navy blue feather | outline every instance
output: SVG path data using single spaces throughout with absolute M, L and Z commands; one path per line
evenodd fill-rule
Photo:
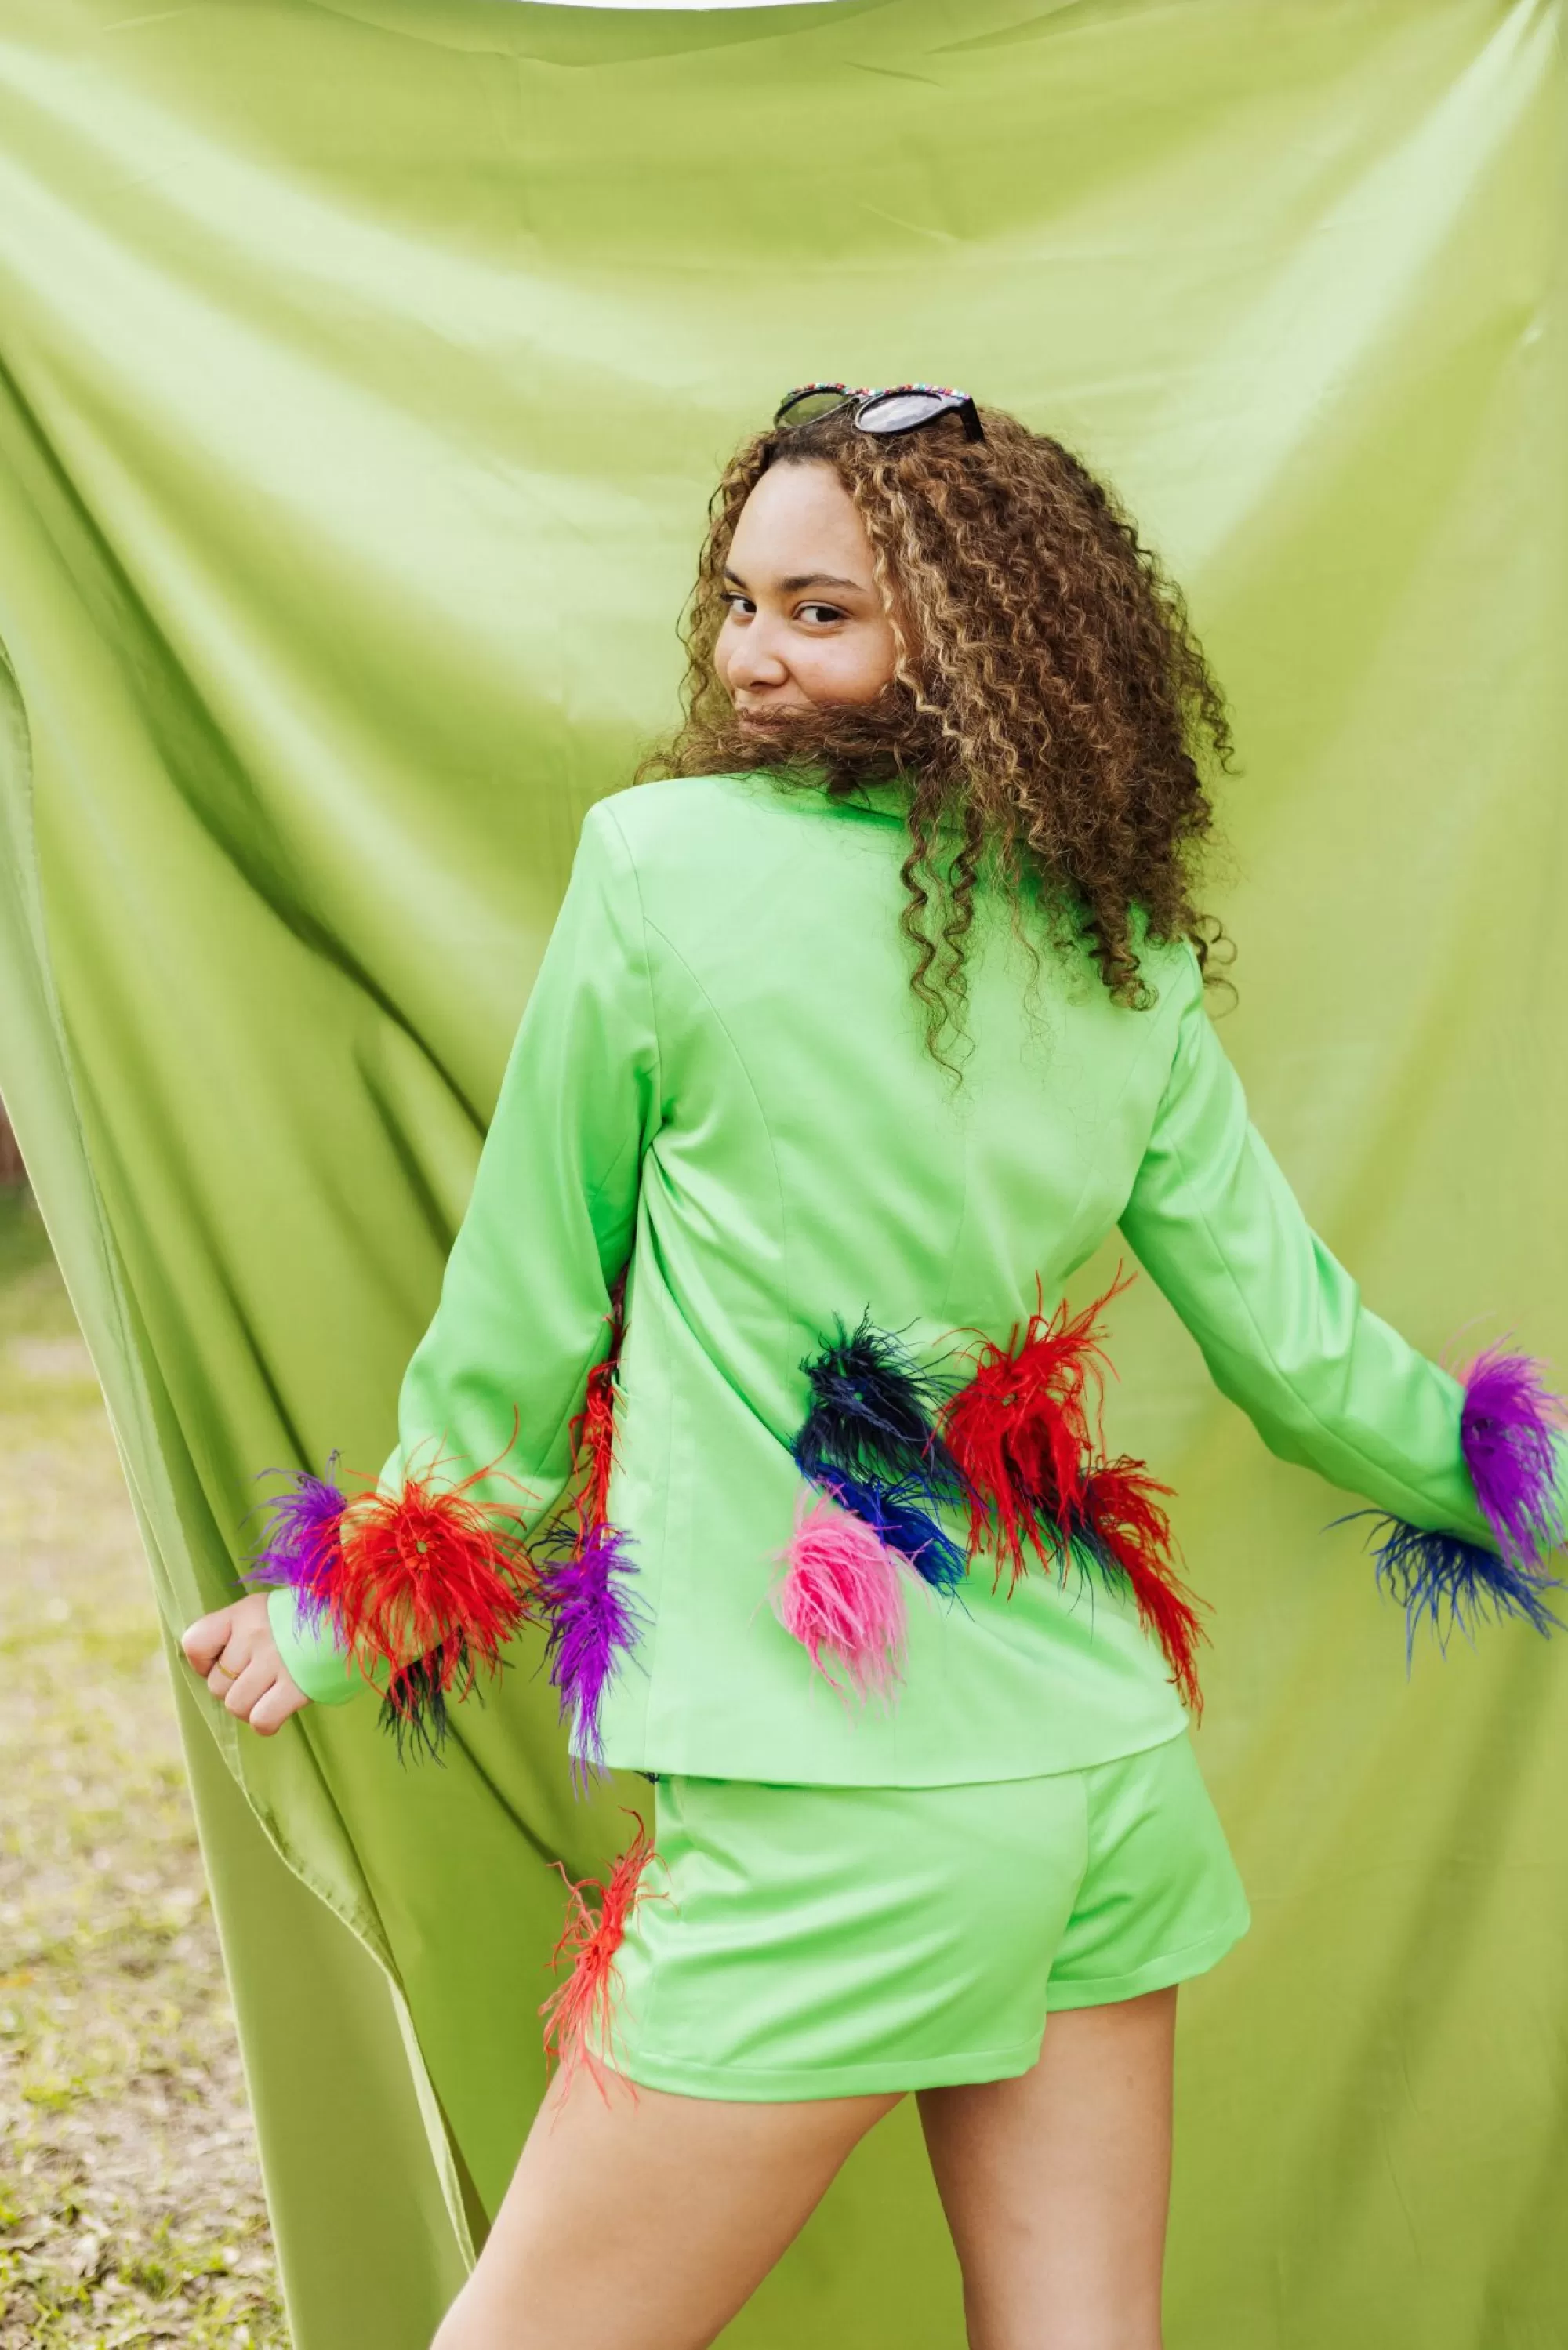
M 1542 1595 L 1563 1587 L 1560 1581 L 1454 1534 L 1420 1529 L 1397 1517 L 1366 1511 L 1348 1513 L 1352 1517 L 1372 1516 L 1376 1528 L 1387 1529 L 1372 1546 L 1378 1584 L 1399 1600 L 1406 1609 L 1407 1661 L 1411 1659 L 1417 1623 L 1427 1617 L 1444 1653 L 1455 1626 L 1471 1639 L 1475 1622 L 1521 1617 L 1544 1636 L 1563 1626 Z
M 917 1363 L 895 1336 L 873 1326 L 867 1310 L 852 1334 L 836 1315 L 834 1337 L 800 1364 L 810 1386 L 810 1405 L 792 1450 L 796 1466 L 814 1482 L 826 1467 L 853 1479 L 898 1488 L 929 1509 L 967 1500 L 964 1479 L 935 1427 L 935 1415 L 951 1384 Z
M 422 1754 L 441 1763 L 452 1727 L 447 1694 L 442 1687 L 441 1668 L 444 1653 L 444 1646 L 398 1669 L 391 1678 L 379 1711 L 379 1726 L 394 1736 L 400 1761 Z M 460 1684 L 469 1674 L 468 1660 L 461 1633 L 452 1635 L 458 1649 Z
M 901 1555 L 931 1587 L 950 1596 L 963 1584 L 967 1565 L 964 1550 L 923 1505 L 924 1493 L 909 1481 L 893 1485 L 876 1479 L 858 1479 L 826 1463 L 819 1463 L 811 1479 L 844 1509 L 868 1525 L 886 1547 Z

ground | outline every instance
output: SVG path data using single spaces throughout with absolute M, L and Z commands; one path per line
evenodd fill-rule
M 287 2350 L 250 2116 L 196 1837 L 151 1586 L 98 1388 L 35 1212 L 23 1195 L 0 1193 L 0 2350 L 176 2344 L 236 2350 Z

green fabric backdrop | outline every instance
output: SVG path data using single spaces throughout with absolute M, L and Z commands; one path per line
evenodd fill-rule
M 673 704 L 676 615 L 717 463 L 783 387 L 809 376 L 957 380 L 1061 433 L 1116 481 L 1180 577 L 1232 698 L 1245 769 L 1228 798 L 1232 861 L 1213 895 L 1243 950 L 1228 1037 L 1264 1134 L 1374 1305 L 1434 1354 L 1461 1327 L 1564 1350 L 1563 841 L 1563 101 L 1555 7 L 1481 0 L 865 0 L 701 16 L 535 7 L 523 0 L 0 1 L 0 635 L 6 648 L 0 1076 L 104 1380 L 170 1627 L 230 1596 L 258 1469 L 343 1450 L 372 1469 L 390 1448 L 398 1374 L 423 1324 L 583 813 Z M 1235 1956 L 1184 1994 L 1169 2298 L 1171 2350 L 1546 2350 L 1567 2306 L 1568 1648 L 1512 1627 L 1414 1664 L 1335 1493 L 1270 1460 L 1146 1280 L 1119 1307 L 1115 1434 L 1174 1479 L 1189 1564 L 1219 1610 L 1199 1753 L 1250 1887 L 1256 1925 Z M 540 2085 L 536 2011 L 561 1906 L 552 1856 L 588 1868 L 622 1841 L 621 1790 L 574 1805 L 548 1688 L 522 1670 L 467 1721 L 448 1768 L 402 1770 L 368 1709 L 307 1716 L 270 1743 L 239 1731 L 178 1669 L 188 1744 L 300 2350 L 421 2350 L 511 2167 Z M 908 2107 L 872 2139 L 728 2342 L 946 2350 L 962 2339 L 956 2282 Z

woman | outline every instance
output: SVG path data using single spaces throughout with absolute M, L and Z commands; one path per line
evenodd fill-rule
M 560 2066 L 477 2268 L 438 2334 L 438 2350 L 692 2350 L 713 2340 L 792 2239 L 858 2138 L 913 2092 L 961 2262 L 975 2350 L 1158 2350 L 1177 1984 L 1213 1964 L 1247 1928 L 1246 1900 L 1190 1749 L 1202 1606 L 1176 1572 L 1164 1493 L 1143 1463 L 1106 1456 L 1097 1409 L 1110 1297 L 1069 1315 L 1062 1285 L 1116 1225 L 1268 1442 L 1385 1513 L 1378 1571 L 1439 1623 L 1489 1607 L 1549 1625 L 1542 1561 L 1561 1523 L 1554 1409 L 1532 1363 L 1494 1351 L 1456 1379 L 1379 1322 L 1302 1220 L 1204 1013 L 1214 930 L 1191 901 L 1192 860 L 1211 822 L 1200 764 L 1228 756 L 1224 711 L 1179 599 L 1107 493 L 1058 443 L 957 392 L 799 392 L 732 462 L 716 496 L 691 619 L 686 721 L 649 779 L 589 811 L 563 910 L 523 1022 L 436 1316 L 404 1379 L 399 1449 L 370 1494 L 303 1478 L 254 1574 L 277 1586 L 193 1625 L 185 1648 L 216 1696 L 259 1731 L 371 1681 L 399 1734 L 439 1742 L 447 1706 L 528 1622 L 540 1625 L 579 1768 L 641 1771 L 654 1791 L 607 1887 L 573 1888 L 546 2029 Z

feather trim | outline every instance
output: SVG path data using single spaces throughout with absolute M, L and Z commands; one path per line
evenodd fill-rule
M 605 1773 L 601 1721 L 603 1700 L 618 1668 L 648 1628 L 648 1617 L 626 1586 L 638 1573 L 627 1533 L 607 1521 L 608 1494 L 616 1459 L 616 1407 L 624 1326 L 625 1270 L 610 1292 L 611 1346 L 588 1376 L 583 1408 L 571 1424 L 571 1490 L 564 1513 L 542 1538 L 541 1548 L 557 1557 L 539 1574 L 535 1597 L 550 1626 L 546 1646 L 550 1679 L 559 1695 L 559 1719 L 575 1722 L 578 1749 L 570 1755 L 569 1770 L 577 1793 L 585 1793 L 590 1777 Z
M 1367 1540 L 1376 1559 L 1376 1581 L 1403 1605 L 1406 1613 L 1407 1667 L 1412 1660 L 1417 1627 L 1423 1617 L 1429 1622 L 1443 1653 L 1456 1627 L 1473 1643 L 1474 1626 L 1481 1620 L 1521 1617 L 1543 1636 L 1563 1625 L 1548 1606 L 1543 1594 L 1562 1587 L 1561 1581 L 1454 1534 L 1420 1529 L 1398 1517 L 1365 1510 L 1347 1514 L 1374 1520 Z M 1374 1544 L 1372 1537 L 1379 1528 L 1386 1530 Z
M 588 1374 L 583 1408 L 571 1423 L 569 1437 L 574 1476 L 579 1483 L 573 1509 L 583 1529 L 601 1523 L 607 1516 L 608 1490 L 615 1457 L 615 1402 L 619 1382 L 619 1359 L 624 1333 L 624 1306 L 626 1274 L 623 1269 L 610 1293 L 608 1320 L 612 1336 L 608 1351 Z
M 973 1352 L 974 1372 L 950 1396 L 941 1416 L 941 1433 L 971 1495 L 968 1557 L 988 1542 L 995 1544 L 994 1587 L 1005 1565 L 1014 1591 L 1033 1555 L 1049 1572 L 1077 1546 L 1108 1581 L 1129 1591 L 1144 1630 L 1158 1642 L 1181 1700 L 1198 1721 L 1203 1710 L 1195 1651 L 1204 1634 L 1197 1601 L 1175 1570 L 1170 1523 L 1159 1498 L 1169 1493 L 1137 1460 L 1104 1458 L 1101 1422 L 1104 1373 L 1108 1367 L 1100 1316 L 1134 1276 L 1119 1273 L 1105 1294 L 1074 1315 L 1063 1300 L 1048 1317 L 1040 1303 L 1022 1328 L 1016 1324 L 1005 1347 L 983 1339 Z
M 400 1755 L 439 1755 L 450 1732 L 450 1706 L 473 1690 L 479 1669 L 499 1670 L 503 1647 L 527 1617 L 535 1576 L 514 1506 L 477 1500 L 470 1489 L 494 1472 L 494 1462 L 452 1486 L 438 1488 L 431 1472 L 406 1476 L 398 1492 L 367 1492 L 349 1498 L 336 1482 L 336 1451 L 323 1478 L 300 1471 L 270 1505 L 270 1524 L 243 1579 L 291 1589 L 305 1620 L 328 1619 L 334 1638 L 369 1679 L 384 1670 L 388 1678 L 378 1719 L 397 1739 Z
M 572 1535 L 570 1555 L 540 1571 L 535 1596 L 550 1624 L 546 1650 L 552 1684 L 558 1690 L 560 1719 L 575 1716 L 579 1751 L 571 1757 L 572 1776 L 580 1793 L 590 1776 L 605 1772 L 600 1716 L 605 1693 L 622 1659 L 630 1654 L 648 1627 L 647 1616 L 626 1586 L 636 1576 L 636 1563 L 628 1555 L 625 1532 L 601 1521 Z
M 422 1754 L 441 1763 L 451 1730 L 450 1704 L 469 1696 L 477 1687 L 472 1659 L 460 1634 L 453 1637 L 457 1648 L 449 1671 L 442 1652 L 422 1656 L 398 1669 L 391 1676 L 379 1712 L 379 1725 L 395 1738 L 400 1761 Z
M 637 1823 L 637 1835 L 615 1865 L 607 1883 L 594 1879 L 570 1880 L 560 1862 L 554 1864 L 567 1887 L 566 1921 L 548 1963 L 558 1975 L 563 1960 L 571 1960 L 571 1971 L 540 2006 L 546 2065 L 553 2059 L 558 2064 L 566 2091 L 579 2066 L 587 2068 L 607 2104 L 601 2054 L 587 2043 L 591 2026 L 605 2053 L 612 2050 L 617 1988 L 615 1963 L 633 1908 L 642 1891 L 641 1877 L 655 1851 L 651 1836 L 639 1814 L 630 1814 Z M 597 1908 L 586 1898 L 590 1892 L 600 1896 Z
M 1081 1506 L 1083 1536 L 1104 1572 L 1126 1581 L 1144 1629 L 1158 1640 L 1180 1698 L 1197 1722 L 1202 1718 L 1203 1703 L 1194 1656 L 1199 1642 L 1207 1638 L 1197 1610 L 1202 1605 L 1179 1578 L 1172 1557 L 1172 1535 L 1168 1517 L 1158 1498 L 1173 1490 L 1154 1481 L 1141 1462 L 1124 1456 L 1093 1468 L 1086 1480 Z
M 269 1503 L 270 1519 L 258 1553 L 240 1578 L 293 1590 L 303 1618 L 316 1622 L 326 1607 L 339 1564 L 341 1523 L 348 1498 L 337 1482 L 335 1471 L 339 1456 L 335 1451 L 328 1458 L 325 1478 L 307 1471 L 293 1472 L 285 1489 Z
M 825 1499 L 797 1506 L 795 1529 L 785 1552 L 786 1574 L 771 1596 L 780 1624 L 807 1649 L 813 1666 L 841 1695 L 887 1700 L 901 1678 L 907 1637 L 906 1596 L 898 1561 L 862 1522 Z
M 1480 1508 L 1499 1547 L 1498 1553 L 1452 1533 L 1422 1529 L 1394 1514 L 1361 1510 L 1332 1523 L 1366 1517 L 1378 1584 L 1400 1601 L 1406 1612 L 1407 1668 L 1411 1662 L 1418 1622 L 1428 1620 L 1443 1653 L 1456 1627 L 1473 1644 L 1474 1626 L 1486 1619 L 1521 1618 L 1544 1637 L 1563 1625 L 1545 1596 L 1564 1587 L 1561 1579 L 1544 1572 L 1545 1561 L 1565 1540 L 1559 1482 L 1558 1432 L 1568 1420 L 1568 1406 L 1547 1384 L 1543 1364 L 1499 1343 L 1461 1367 L 1460 1446 Z
M 810 1403 L 792 1451 L 797 1468 L 813 1483 L 823 1483 L 827 1470 L 857 1481 L 898 1487 L 928 1513 L 942 1502 L 965 1498 L 959 1472 L 936 1428 L 935 1416 L 947 1393 L 948 1382 L 919 1364 L 897 1336 L 872 1325 L 868 1308 L 852 1334 L 836 1315 L 834 1337 L 800 1364 L 810 1387 Z
M 1461 1373 L 1466 1394 L 1461 1414 L 1461 1445 L 1480 1507 L 1506 1560 L 1526 1573 L 1563 1543 L 1566 1535 L 1557 1495 L 1558 1451 L 1555 1434 L 1568 1418 L 1563 1402 L 1547 1385 L 1542 1363 L 1500 1345 L 1482 1352 Z
M 824 1464 L 813 1480 L 828 1497 L 867 1526 L 885 1547 L 898 1554 L 931 1587 L 950 1596 L 961 1587 L 968 1569 L 961 1547 L 925 1507 L 925 1492 L 911 1481 L 891 1485 L 874 1480 L 862 1481 Z
M 514 1508 L 475 1499 L 471 1489 L 493 1471 L 485 1468 L 452 1486 L 438 1489 L 431 1475 L 407 1475 L 396 1494 L 371 1491 L 350 1501 L 341 1521 L 338 1570 L 332 1579 L 327 1600 L 346 1646 L 372 1666 L 386 1665 L 395 1676 L 415 1659 L 433 1659 L 443 1691 L 451 1693 L 461 1672 L 476 1666 L 497 1668 L 502 1648 L 524 1620 L 535 1577 Z
M 1006 1565 L 1013 1589 L 1027 1569 L 1026 1546 L 1045 1568 L 1052 1567 L 1063 1537 L 1082 1514 L 1086 1473 L 1097 1445 L 1099 1397 L 1106 1357 L 1098 1316 L 1133 1276 L 1118 1276 L 1105 1295 L 1074 1315 L 1064 1299 L 1048 1318 L 1038 1305 L 1022 1328 L 1016 1324 L 1005 1347 L 983 1338 L 973 1353 L 974 1370 L 946 1399 L 940 1430 L 970 1497 L 969 1556 L 992 1538 L 997 1547 L 996 1580 Z

